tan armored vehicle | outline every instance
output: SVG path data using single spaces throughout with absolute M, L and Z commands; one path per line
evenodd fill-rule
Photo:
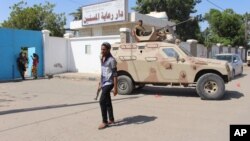
M 192 57 L 189 52 L 175 44 L 167 40 L 167 34 L 165 39 L 160 36 L 152 28 L 152 33 L 148 36 L 139 36 L 135 35 L 136 43 L 125 43 L 113 44 L 111 49 L 112 55 L 116 58 L 117 62 L 118 76 L 118 94 L 129 94 L 137 87 L 142 87 L 148 84 L 163 86 L 169 85 L 173 86 L 196 87 L 196 91 L 202 99 L 208 99 L 215 100 L 220 99 L 224 96 L 225 90 L 225 83 L 228 83 L 231 79 L 231 75 L 230 69 L 226 61 L 222 61 L 211 59 Z

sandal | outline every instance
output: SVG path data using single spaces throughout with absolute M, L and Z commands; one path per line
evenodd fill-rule
M 108 124 L 114 124 L 116 122 L 114 120 L 110 120 L 109 119 Z
M 98 129 L 101 130 L 101 129 L 105 129 L 108 125 L 105 123 L 101 123 L 103 124 L 99 125 Z

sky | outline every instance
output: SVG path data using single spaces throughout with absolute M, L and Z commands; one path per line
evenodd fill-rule
M 250 13 L 250 0 L 202 0 L 202 2 L 197 5 L 196 6 L 195 8 L 198 12 L 191 15 L 205 14 L 212 8 L 217 9 L 221 11 L 225 9 L 229 8 L 233 9 L 236 13 L 241 14 L 243 14 L 247 12 Z M 73 18 L 68 14 L 72 12 L 73 12 L 79 7 L 86 5 L 101 2 L 104 0 L 25 0 L 28 4 L 28 5 L 32 6 L 34 4 L 43 3 L 47 1 L 56 4 L 55 11 L 57 13 L 65 13 L 67 18 L 67 23 L 66 27 L 69 27 L 70 20 L 71 22 Z M 8 19 L 10 12 L 10 11 L 9 7 L 18 2 L 22 0 L 0 0 L 0 23 L 4 22 L 3 21 Z M 136 4 L 136 0 L 129 0 L 129 9 L 135 6 Z M 200 23 L 201 30 L 203 30 L 209 25 L 205 22 L 201 22 L 203 23 Z M 210 3 L 214 3 L 216 5 L 214 5 Z

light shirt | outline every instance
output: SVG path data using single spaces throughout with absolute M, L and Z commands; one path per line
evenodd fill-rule
M 113 79 L 113 77 L 117 77 L 117 63 L 115 59 L 110 55 L 109 57 L 108 55 L 104 62 L 101 62 L 101 86 L 103 87 L 108 85 L 112 85 L 114 84 Z

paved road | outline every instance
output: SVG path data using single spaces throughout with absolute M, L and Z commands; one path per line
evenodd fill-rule
M 126 96 L 119 95 L 113 98 L 114 111 L 117 124 L 104 130 L 99 131 L 97 128 L 101 120 L 101 116 L 98 102 L 92 100 L 95 96 L 96 82 L 92 81 L 87 81 L 65 80 L 59 79 L 27 81 L 21 82 L 0 83 L 0 140 L 3 141 L 107 141 L 142 141 L 166 141 L 229 141 L 229 124 L 250 124 L 250 98 L 249 93 L 250 89 L 249 84 L 250 74 L 250 69 L 245 69 L 245 74 L 241 77 L 233 81 L 226 86 L 227 91 L 224 99 L 220 101 L 204 101 L 199 98 L 193 89 L 185 89 L 187 88 L 178 89 L 148 86 L 132 95 Z

